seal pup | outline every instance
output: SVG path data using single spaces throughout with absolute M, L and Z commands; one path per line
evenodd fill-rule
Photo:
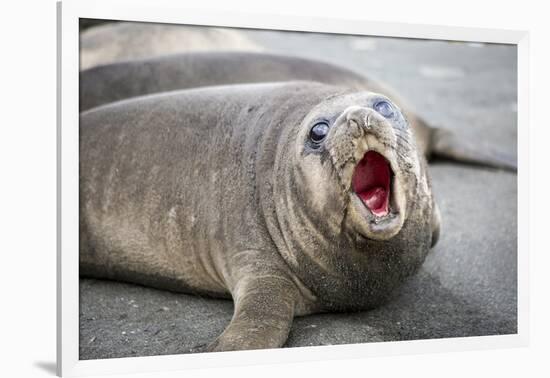
M 80 32 L 80 70 L 95 66 L 124 61 L 189 51 L 234 50 L 259 51 L 264 50 L 241 32 L 227 28 L 205 27 L 197 26 L 139 22 L 113 22 L 95 26 Z
M 287 82 L 200 88 L 141 97 L 106 105 L 80 114 L 80 269 L 83 276 L 121 280 L 169 290 L 234 298 L 234 316 L 224 332 L 207 348 L 211 351 L 219 351 L 281 347 L 285 343 L 294 317 L 318 312 L 366 310 L 382 304 L 407 277 L 416 272 L 438 236 L 439 226 L 425 160 L 418 151 L 410 126 L 397 105 L 383 95 L 306 82 Z
M 365 90 L 383 94 L 393 99 L 404 112 L 411 125 L 417 140 L 417 146 L 427 158 L 443 158 L 465 163 L 482 165 L 515 171 L 518 165 L 514 158 L 498 151 L 493 151 L 458 136 L 446 129 L 432 126 L 408 106 L 395 92 L 384 85 L 345 68 L 319 61 L 296 57 L 263 53 L 233 52 L 207 52 L 178 54 L 105 65 L 85 70 L 80 73 L 80 111 L 86 110 L 99 105 L 142 95 L 174 90 L 215 85 L 298 80 L 314 81 L 357 90 Z

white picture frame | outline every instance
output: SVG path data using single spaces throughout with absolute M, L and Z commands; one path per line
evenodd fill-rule
M 58 139 L 58 261 L 57 268 L 58 312 L 57 369 L 59 375 L 68 376 L 155 372 L 187 369 L 332 359 L 340 359 L 402 354 L 473 350 L 525 346 L 528 342 L 528 208 L 527 204 L 528 182 L 528 62 L 529 37 L 527 32 L 521 31 L 466 28 L 439 26 L 385 23 L 351 20 L 292 17 L 269 14 L 255 14 L 253 18 L 244 12 L 217 12 L 185 8 L 181 1 L 112 0 L 108 2 L 95 2 L 91 1 L 58 3 Z M 433 39 L 512 44 L 517 46 L 518 56 L 518 295 L 518 334 L 510 335 L 408 341 L 300 348 L 299 353 L 294 349 L 260 350 L 253 351 L 124 358 L 101 360 L 79 360 L 78 345 L 79 340 L 78 213 L 78 132 L 79 18 L 89 18 L 249 28 L 287 30 Z

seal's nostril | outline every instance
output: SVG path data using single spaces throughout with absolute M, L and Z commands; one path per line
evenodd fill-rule
M 346 119 L 350 126 L 356 127 L 359 129 L 367 130 L 372 129 L 373 124 L 372 119 L 373 111 L 368 108 L 358 106 L 354 106 L 347 109 L 345 113 L 346 113 Z
M 354 118 L 350 119 L 349 118 L 348 122 L 350 126 L 355 127 L 358 129 L 362 128 L 361 127 L 359 122 Z
M 354 114 L 353 116 L 349 117 L 348 116 L 348 121 L 349 125 L 356 128 L 360 131 L 362 129 L 367 131 L 372 129 L 372 124 L 370 118 L 371 114 L 369 113 L 367 114 Z

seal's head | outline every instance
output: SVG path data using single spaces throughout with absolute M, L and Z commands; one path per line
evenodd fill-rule
M 333 298 L 335 302 L 363 301 L 358 307 L 362 308 L 370 306 L 418 268 L 426 255 L 437 232 L 432 226 L 435 210 L 424 158 L 418 153 L 413 134 L 406 119 L 398 107 L 388 97 L 368 92 L 334 94 L 310 110 L 294 133 L 289 133 L 278 159 L 279 173 L 284 173 L 285 178 L 278 181 L 275 190 L 276 212 L 283 239 L 281 250 L 289 265 L 320 295 Z
M 303 121 L 296 148 L 295 170 L 301 171 L 300 177 L 308 183 L 300 187 L 306 188 L 312 201 L 310 210 L 330 222 L 330 228 L 336 232 L 344 230 L 366 239 L 379 240 L 389 240 L 398 234 L 403 227 L 413 203 L 421 202 L 421 197 L 430 195 L 427 181 L 411 130 L 407 121 L 397 106 L 384 96 L 373 93 L 359 93 L 336 97 L 319 105 Z M 339 206 L 339 211 L 332 211 L 333 216 L 327 219 L 327 209 Z

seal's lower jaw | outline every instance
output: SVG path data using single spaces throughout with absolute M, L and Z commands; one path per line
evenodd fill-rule
M 354 222 L 358 227 L 357 231 L 367 238 L 379 240 L 386 240 L 396 235 L 403 225 L 404 217 L 401 211 L 402 207 L 398 200 L 399 186 L 400 182 L 392 169 L 392 164 L 381 154 L 373 150 L 368 150 L 355 168 L 352 178 L 352 191 L 351 195 L 352 215 L 356 218 Z

